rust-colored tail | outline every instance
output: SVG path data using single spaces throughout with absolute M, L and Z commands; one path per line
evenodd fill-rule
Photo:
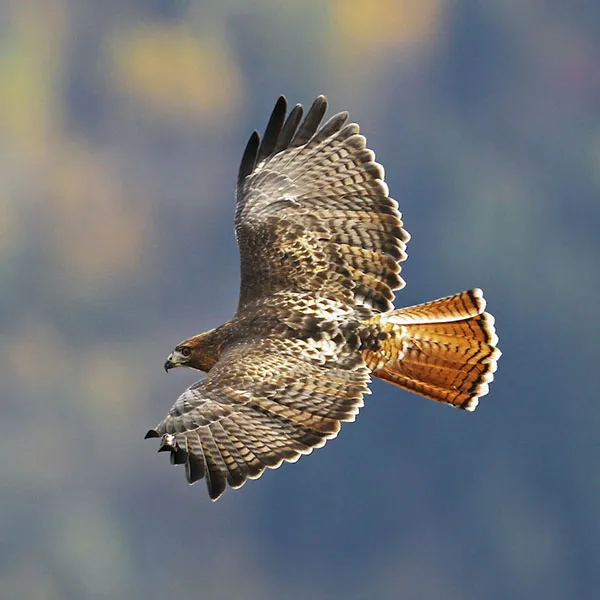
M 383 341 L 379 351 L 364 351 L 365 360 L 374 376 L 434 400 L 472 411 L 477 407 L 478 399 L 488 393 L 488 385 L 492 380 L 501 352 L 496 346 L 498 339 L 495 332 L 493 316 L 485 312 L 485 301 L 481 289 L 474 289 L 434 301 L 381 314 L 372 319 L 372 323 L 377 323 L 388 336 Z

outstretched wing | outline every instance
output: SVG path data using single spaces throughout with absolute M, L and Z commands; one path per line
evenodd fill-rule
M 319 129 L 327 104 L 325 97 L 319 96 L 301 123 L 303 108 L 297 104 L 286 117 L 287 101 L 281 96 L 276 104 L 261 142 L 257 131 L 252 134 L 244 153 L 239 172 L 237 194 L 236 231 L 241 257 L 241 285 L 239 310 L 251 302 L 282 290 L 318 294 L 357 306 L 365 305 L 377 312 L 391 310 L 395 290 L 404 286 L 398 263 L 406 258 L 405 248 L 410 236 L 402 227 L 401 215 L 394 200 L 389 197 L 383 167 L 375 162 L 375 154 L 368 149 L 357 124 L 347 124 L 348 113 L 338 113 Z
M 250 478 L 259 478 L 266 468 L 278 468 L 283 461 L 294 462 L 337 435 L 341 421 L 354 421 L 369 381 L 368 371 L 361 361 L 339 361 L 325 351 L 321 352 L 307 341 L 269 338 L 230 350 L 205 378 L 190 387 L 180 396 L 164 421 L 147 433 L 146 437 L 163 437 L 159 451 L 170 451 L 172 464 L 185 464 L 187 480 L 192 483 L 205 477 L 210 497 L 215 500 L 224 492 L 227 483 L 234 488 L 239 488 Z M 306 360 L 307 351 L 322 360 Z

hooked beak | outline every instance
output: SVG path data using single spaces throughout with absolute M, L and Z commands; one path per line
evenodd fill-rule
M 173 354 L 170 354 L 168 358 L 164 364 L 164 368 L 166 372 L 167 372 L 171 369 L 177 366 L 177 364 L 173 362 L 172 357 L 173 359 Z

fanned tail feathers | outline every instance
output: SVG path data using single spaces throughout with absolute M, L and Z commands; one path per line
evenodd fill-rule
M 496 346 L 498 339 L 495 332 L 493 316 L 485 312 L 485 301 L 481 290 L 475 289 L 423 304 L 404 308 L 376 316 L 371 321 L 379 324 L 384 336 L 379 351 L 364 351 L 365 361 L 376 377 L 427 397 L 469 411 L 475 410 L 480 397 L 487 394 L 501 353 Z

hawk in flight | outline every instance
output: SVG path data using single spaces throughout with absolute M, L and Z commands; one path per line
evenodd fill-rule
M 469 411 L 474 411 L 481 396 L 486 395 L 499 357 L 493 317 L 485 311 L 485 301 L 479 288 L 416 306 L 393 309 L 394 291 L 403 287 L 399 263 L 405 260 L 409 235 L 404 229 L 397 203 L 389 197 L 383 169 L 346 112 L 340 112 L 321 125 L 327 105 L 326 97 L 318 96 L 303 119 L 303 106 L 295 105 L 288 114 L 286 98 L 278 98 L 262 139 L 254 132 L 248 142 L 239 168 L 235 229 L 241 257 L 241 291 L 235 317 L 219 327 L 184 340 L 170 353 L 164 368 L 188 367 L 208 374 L 181 394 L 163 421 L 145 436 L 161 438 L 159 451 L 169 451 L 172 464 L 184 464 L 189 484 L 205 478 L 210 497 L 215 501 L 229 485 L 234 489 L 287 461 L 294 462 L 337 435 L 343 421 L 354 421 L 373 376 L 445 404 Z

